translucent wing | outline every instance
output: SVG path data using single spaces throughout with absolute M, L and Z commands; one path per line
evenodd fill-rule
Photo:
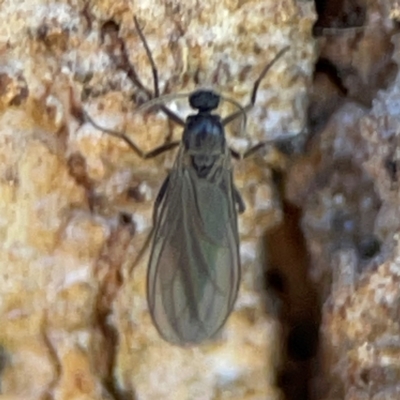
M 213 336 L 224 324 L 232 309 L 237 296 L 240 279 L 239 241 L 231 171 L 218 167 L 213 180 L 200 179 L 190 167 L 180 167 L 171 172 L 167 189 L 157 218 L 147 279 L 147 292 L 149 308 L 154 322 L 160 334 L 165 340 L 179 345 L 199 343 Z

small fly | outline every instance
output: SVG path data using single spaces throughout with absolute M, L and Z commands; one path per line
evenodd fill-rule
M 234 306 L 237 297 L 241 275 L 238 224 L 237 214 L 245 210 L 244 202 L 233 181 L 231 157 L 240 158 L 239 154 L 227 146 L 224 127 L 241 116 L 245 127 L 246 114 L 254 105 L 259 84 L 273 64 L 290 48 L 283 48 L 264 69 L 254 84 L 249 105 L 242 107 L 232 99 L 225 98 L 212 90 L 201 89 L 187 95 L 172 95 L 160 96 L 158 84 L 158 73 L 146 40 L 136 18 L 135 26 L 142 41 L 152 68 L 154 87 L 153 99 L 136 111 L 156 105 L 173 121 L 183 127 L 182 140 L 165 144 L 145 154 L 125 134 L 98 126 L 87 114 L 86 117 L 96 128 L 125 141 L 137 155 L 144 159 L 152 158 L 172 148 L 179 147 L 173 168 L 162 184 L 154 204 L 151 252 L 147 275 L 147 300 L 153 322 L 161 336 L 168 342 L 182 346 L 198 344 L 215 336 L 224 325 Z M 189 96 L 189 104 L 197 113 L 190 115 L 184 120 L 161 103 L 169 99 Z M 239 110 L 224 118 L 212 112 L 218 108 L 220 100 L 232 102 Z M 242 157 L 246 157 L 266 145 L 265 141 L 248 150 Z M 136 79 L 140 88 L 150 92 Z

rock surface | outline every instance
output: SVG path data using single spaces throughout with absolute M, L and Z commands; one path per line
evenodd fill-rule
M 399 257 L 398 234 L 399 230 L 398 137 L 400 131 L 398 62 L 399 42 L 397 24 L 394 20 L 396 13 L 396 2 L 381 1 L 373 2 L 352 2 L 364 7 L 365 17 L 363 29 L 329 31 L 319 42 L 324 67 L 317 72 L 310 108 L 315 130 L 309 143 L 307 155 L 293 164 L 286 187 L 288 198 L 303 209 L 303 227 L 311 257 L 310 276 L 318 288 L 322 306 L 319 353 L 314 362 L 314 372 L 308 398 L 329 400 L 398 399 L 400 394 L 398 353 L 399 349 Z M 326 79 L 329 70 L 334 71 L 335 79 Z M 334 81 L 338 78 L 340 86 Z

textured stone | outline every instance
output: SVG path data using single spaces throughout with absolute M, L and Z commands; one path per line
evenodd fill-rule
M 315 398 L 328 400 L 395 399 L 399 397 L 399 275 L 399 259 L 398 150 L 399 118 L 398 35 L 388 13 L 390 1 L 371 2 L 366 14 L 366 25 L 360 33 L 337 32 L 335 37 L 320 39 L 328 43 L 321 54 L 332 61 L 348 91 L 322 131 L 310 141 L 308 154 L 292 166 L 287 185 L 287 196 L 295 203 L 301 205 L 304 214 L 303 226 L 312 260 L 311 277 L 317 285 L 323 305 L 320 333 L 320 352 L 317 360 L 318 370 L 315 374 L 311 393 Z M 346 72 L 345 64 L 353 66 Z M 351 48 L 343 43 L 352 43 Z

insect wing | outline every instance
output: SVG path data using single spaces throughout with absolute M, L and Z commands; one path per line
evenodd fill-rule
M 181 345 L 199 343 L 213 336 L 224 324 L 232 309 L 237 296 L 240 278 L 239 242 L 231 172 L 220 166 L 213 181 L 198 178 L 195 172 L 189 168 L 178 167 L 171 172 L 167 189 L 157 218 L 147 279 L 147 292 L 149 308 L 154 322 L 161 336 L 169 342 Z

